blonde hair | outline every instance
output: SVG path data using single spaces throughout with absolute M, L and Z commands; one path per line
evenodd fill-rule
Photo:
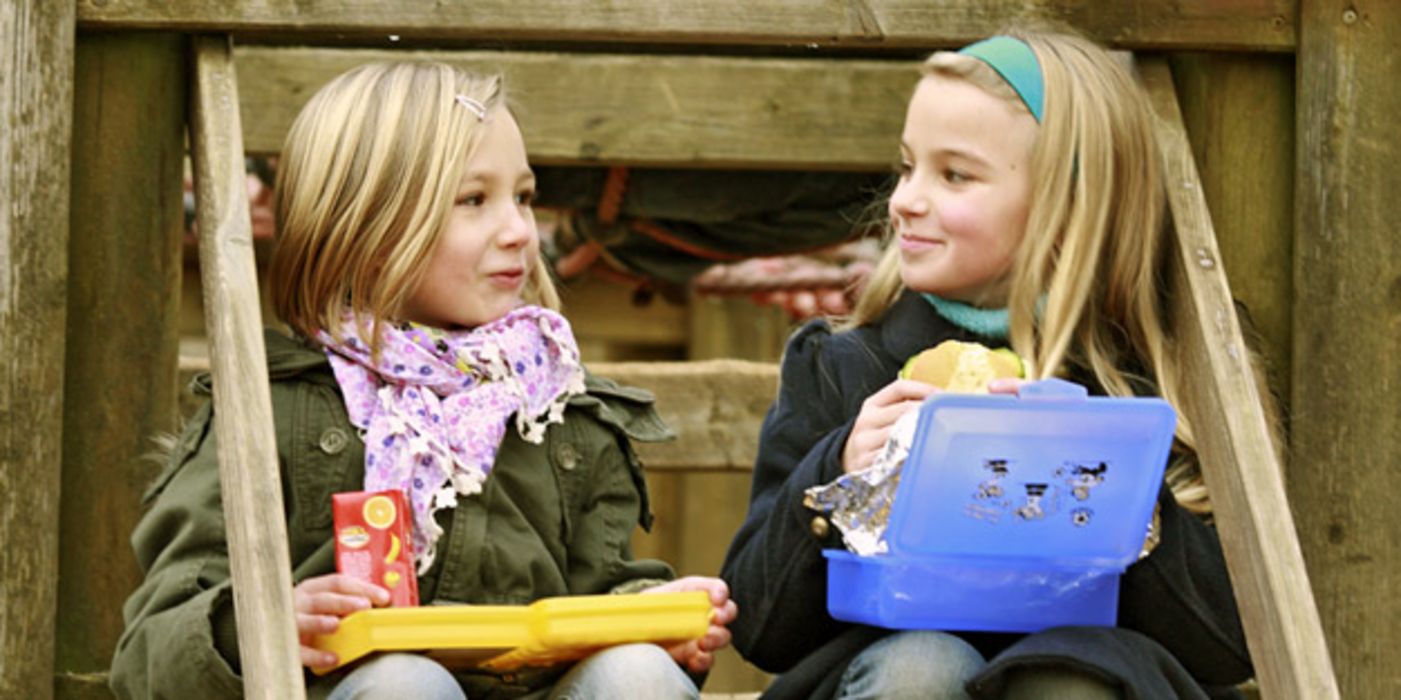
M 373 351 L 378 355 L 381 322 L 393 319 L 421 283 L 453 205 L 456 190 L 481 133 L 479 115 L 456 100 L 460 95 L 490 109 L 506 103 L 501 77 L 475 75 L 438 62 L 393 62 L 362 65 L 341 75 L 320 89 L 301 111 L 284 141 L 275 185 L 277 236 L 270 271 L 274 307 L 279 317 L 299 334 L 312 339 L 323 329 L 336 337 L 346 309 L 374 321 L 368 333 Z M 556 310 L 560 302 L 544 262 L 537 257 L 527 276 L 525 299 Z
M 1193 512 L 1210 513 L 1208 494 L 1194 455 L 1194 426 L 1183 408 L 1198 389 L 1178 372 L 1173 319 L 1166 311 L 1170 231 L 1163 220 L 1166 198 L 1148 98 L 1125 66 L 1092 42 L 1070 34 L 1012 31 L 1005 33 L 1026 42 L 1038 57 L 1045 85 L 1044 114 L 1031 155 L 1032 188 L 1026 230 L 1009 271 L 1009 335 L 1012 348 L 1028 362 L 1030 379 L 1064 375 L 1071 364 L 1087 369 L 1110 396 L 1133 396 L 1135 387 L 1152 387 L 1178 410 L 1175 452 L 1167 479 L 1179 503 Z M 889 247 L 843 327 L 862 325 L 880 318 L 902 293 L 899 248 Z M 993 69 L 977 58 L 941 51 L 925 60 L 921 73 L 964 80 L 994 95 L 1022 105 L 1019 97 Z

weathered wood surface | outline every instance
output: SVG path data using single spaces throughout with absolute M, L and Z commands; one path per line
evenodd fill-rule
M 633 289 L 623 284 L 606 281 L 591 274 L 557 285 L 565 316 L 569 319 L 581 348 L 587 345 L 593 348 L 615 344 L 626 346 L 662 346 L 685 347 L 687 332 L 687 307 L 671 303 L 659 296 L 654 297 L 644 306 L 633 304 Z
M 595 363 L 589 366 L 592 373 L 653 391 L 657 398 L 656 407 L 660 415 L 678 435 L 678 440 L 662 443 L 635 443 L 638 454 L 649 470 L 678 470 L 750 471 L 753 467 L 760 424 L 776 393 L 778 378 L 777 365 L 739 360 L 708 360 L 696 362 L 637 362 Z
M 896 155 L 905 102 L 919 77 L 913 61 L 840 60 L 501 52 L 431 52 L 255 47 L 241 47 L 235 52 L 239 73 L 260 76 L 243 87 L 241 98 L 246 146 L 250 152 L 277 153 L 296 114 L 319 87 L 343 71 L 362 63 L 381 60 L 436 59 L 477 71 L 504 73 L 533 162 L 670 165 L 885 170 Z
M 1208 211 L 1176 99 L 1170 69 L 1163 58 L 1143 60 L 1138 67 L 1157 114 L 1156 135 L 1163 151 L 1170 206 L 1178 238 L 1174 257 L 1175 311 L 1187 320 L 1188 336 L 1180 339 L 1181 362 L 1188 377 L 1213 388 L 1201 405 L 1184 406 L 1193 420 L 1203 472 L 1210 490 L 1216 519 L 1262 694 L 1268 698 L 1335 698 L 1339 695 L 1285 493 L 1282 471 L 1259 398 Z
M 49 698 L 53 695 L 54 625 L 57 589 L 62 439 L 68 238 L 70 126 L 72 113 L 73 5 L 42 0 L 11 0 L 0 4 L 0 698 Z
M 1286 400 L 1289 394 L 1293 285 L 1295 116 L 1294 111 L 1294 57 L 1286 55 L 1184 54 L 1171 57 L 1174 81 L 1221 253 L 1224 269 L 1232 271 L 1231 293 L 1246 306 L 1270 372 L 1271 388 Z
M 1296 44 L 1297 8 L 1292 0 L 1124 0 L 1106 3 L 1048 0 L 990 3 L 985 0 L 767 0 L 762 1 L 620 0 L 590 3 L 565 0 L 474 0 L 470 2 L 419 2 L 387 4 L 376 0 L 189 0 L 78 0 L 79 27 L 87 29 L 153 28 L 182 31 L 212 31 L 305 38 L 311 36 L 389 43 L 416 39 L 514 41 L 579 41 L 755 44 L 903 48 L 957 45 L 990 35 L 1011 21 L 1060 21 L 1076 27 L 1098 41 L 1124 48 L 1205 48 L 1288 51 Z
M 237 108 L 238 89 L 228 37 L 195 37 L 192 48 L 194 77 L 189 111 L 206 319 L 214 381 L 214 401 L 223 509 L 225 515 L 245 697 L 298 700 L 305 695 L 295 629 L 291 576 L 265 355 L 244 170 L 242 138 Z
M 689 303 L 689 340 L 686 356 L 693 362 L 672 364 L 675 372 L 630 378 L 657 394 L 659 412 L 673 424 L 683 419 L 708 431 L 729 433 L 719 443 L 736 445 L 741 455 L 723 471 L 653 468 L 653 461 L 645 461 L 655 520 L 651 533 L 633 538 L 636 555 L 662 559 L 672 564 L 681 575 L 717 576 L 733 534 L 740 527 L 747 511 L 754 451 L 763 415 L 777 391 L 777 366 L 790 322 L 780 308 L 756 306 L 744 300 L 691 296 Z M 717 692 L 750 691 L 766 687 L 771 677 L 745 661 L 731 647 L 718 652 L 705 688 Z M 683 433 L 683 443 L 669 443 L 657 447 L 670 450 L 674 460 L 695 462 L 709 457 L 709 444 L 697 445 Z M 714 394 L 704 394 L 705 400 L 731 403 L 732 407 L 720 410 L 696 401 L 692 384 L 697 381 L 721 388 Z M 735 366 L 752 372 L 735 372 Z
M 128 540 L 140 513 L 140 496 L 160 467 L 149 455 L 155 450 L 154 436 L 176 430 L 176 364 L 180 270 L 180 238 L 183 227 L 182 182 L 186 103 L 185 40 L 178 35 L 128 34 L 80 35 L 76 46 L 66 368 L 64 393 L 63 498 L 56 648 L 57 695 L 64 698 L 94 697 L 91 674 L 106 670 L 123 626 L 120 604 L 142 579 Z
M 1401 302 L 1401 169 L 1401 81 L 1401 3 L 1372 0 L 1303 0 L 1298 84 L 1292 402 L 1290 492 L 1299 511 L 1301 540 L 1345 698 L 1401 697 L 1401 489 Z

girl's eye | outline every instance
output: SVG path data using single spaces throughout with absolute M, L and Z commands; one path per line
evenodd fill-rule
M 534 202 L 537 195 L 535 191 L 531 190 L 526 190 L 516 194 L 516 201 L 519 206 L 529 206 Z
M 945 180 L 951 184 L 959 184 L 967 182 L 971 179 L 967 174 L 957 170 L 949 168 L 944 170 L 943 176 Z
M 457 205 L 462 205 L 472 207 L 477 207 L 482 206 L 485 202 L 485 195 L 480 193 L 475 193 L 462 196 L 457 199 L 455 203 Z
M 906 161 L 901 160 L 896 163 L 894 167 L 895 172 L 902 178 L 908 177 L 913 172 L 913 165 Z

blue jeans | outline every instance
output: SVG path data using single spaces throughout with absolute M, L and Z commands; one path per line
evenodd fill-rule
M 662 648 L 649 644 L 631 644 L 609 648 L 578 662 L 550 688 L 542 689 L 524 697 L 529 700 L 571 700 L 589 698 L 623 698 L 694 699 L 699 697 L 698 690 L 689 678 Z M 437 662 L 417 654 L 393 653 L 379 656 L 364 663 L 349 673 L 330 690 L 327 700 L 372 700 L 410 698 L 429 700 L 464 700 L 466 696 L 453 674 Z M 319 697 L 314 683 L 308 696 Z
M 964 640 L 946 633 L 934 631 L 907 631 L 893 634 L 878 641 L 859 653 L 848 665 L 838 686 L 837 700 L 885 700 L 918 699 L 939 700 L 968 699 L 963 685 L 986 665 L 982 656 Z
M 852 660 L 841 678 L 836 696 L 838 700 L 900 700 L 905 699 L 968 700 L 964 685 L 987 665 L 985 660 L 971 645 L 956 636 L 938 631 L 905 631 L 886 637 L 866 648 Z M 1008 671 L 1004 700 L 1105 700 L 1121 697 L 1117 689 L 1092 676 L 1055 666 L 1016 667 Z

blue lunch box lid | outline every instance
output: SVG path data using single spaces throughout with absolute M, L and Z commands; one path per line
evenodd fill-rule
M 893 502 L 887 539 L 892 556 L 933 557 L 1041 568 L 1083 568 L 1121 571 L 1136 560 L 1143 545 L 1173 439 L 1176 415 L 1170 404 L 1159 398 L 1089 398 L 1084 387 L 1062 380 L 1054 379 L 1024 384 L 1019 395 L 937 394 L 922 404 L 914 437 Z

